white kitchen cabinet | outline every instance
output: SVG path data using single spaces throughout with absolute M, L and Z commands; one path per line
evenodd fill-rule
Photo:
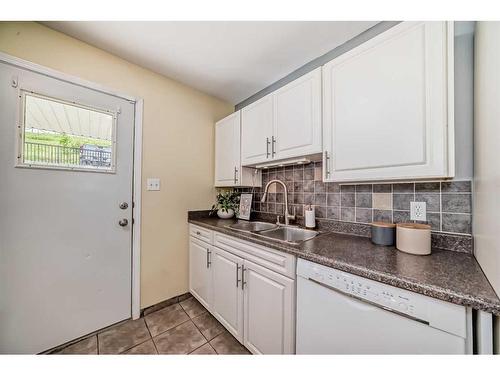
M 283 160 L 320 153 L 322 149 L 321 104 L 321 68 L 318 68 L 293 81 L 272 93 L 242 109 L 242 132 L 241 137 L 242 143 L 242 165 L 255 165 L 277 161 L 276 164 Z
M 324 181 L 352 181 L 391 180 L 452 177 L 454 173 L 453 71 L 453 22 L 403 22 L 331 61 L 323 66 L 323 174 Z
M 189 247 L 189 288 L 191 293 L 203 306 L 209 310 L 211 310 L 213 290 L 212 265 L 211 263 L 212 253 L 212 246 L 205 242 L 190 236 Z
M 294 302 L 295 288 L 295 281 L 249 261 L 245 261 L 243 274 L 244 290 L 244 345 L 254 354 L 293 354 L 295 350 L 295 306 Z
M 242 165 L 253 165 L 269 161 L 272 157 L 273 118 L 273 99 L 271 95 L 268 95 L 242 109 L 241 112 L 241 149 Z
M 256 354 L 291 354 L 295 352 L 295 289 L 296 257 L 292 255 L 236 238 L 190 224 L 190 265 L 189 269 L 190 291 L 195 298 L 202 303 L 229 332 L 252 352 Z
M 241 342 L 243 342 L 243 290 L 241 282 L 241 271 L 244 261 L 243 259 L 230 253 L 214 247 L 214 255 L 212 264 L 213 268 L 213 296 L 212 313 L 231 334 Z
M 241 118 L 241 112 L 238 111 L 215 123 L 215 187 L 222 187 L 249 186 L 261 186 L 261 172 L 254 169 L 242 167 L 241 163 L 240 148 L 241 140 L 240 136 Z
M 274 102 L 274 135 L 272 139 L 275 143 L 272 149 L 274 153 L 273 157 L 280 160 L 294 157 L 308 155 L 322 152 L 321 88 L 321 68 L 318 68 L 313 71 L 295 80 L 274 92 L 273 96 Z

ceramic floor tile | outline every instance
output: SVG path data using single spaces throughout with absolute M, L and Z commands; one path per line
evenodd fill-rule
M 191 297 L 179 303 L 185 311 L 189 316 L 191 319 L 196 317 L 208 311 L 193 297 Z
M 211 346 L 213 347 L 218 354 L 249 354 L 248 350 L 244 347 L 228 332 L 224 332 L 210 341 Z
M 204 336 L 208 340 L 210 340 L 224 331 L 224 327 L 208 312 L 203 314 L 196 317 L 192 319 L 193 322 Z
M 103 332 L 98 334 L 99 348 L 99 354 L 118 354 L 135 346 L 146 341 L 151 338 L 150 334 L 146 326 L 144 318 L 136 320 L 130 320 L 117 326 L 111 328 Z
M 174 304 L 174 305 L 166 307 L 158 311 L 152 313 L 144 317 L 148 328 L 150 332 L 153 337 L 189 320 L 188 316 L 179 304 Z
M 160 335 L 153 338 L 155 344 L 159 354 L 187 354 L 200 347 L 207 342 L 207 341 L 196 327 L 192 321 L 188 321 Z
M 206 344 L 197 349 L 190 353 L 190 355 L 215 355 L 217 354 L 210 344 L 208 343 L 206 343 Z
M 97 345 L 97 337 L 95 335 L 75 343 L 53 354 L 78 354 L 76 355 L 85 354 L 98 354 Z
M 143 318 L 136 320 L 130 320 L 110 328 L 98 334 L 75 343 L 52 354 L 190 354 L 250 354 L 201 304 L 188 293 L 184 297 L 191 296 L 179 302 L 150 313 Z
M 149 340 L 145 342 L 136 346 L 125 352 L 122 354 L 134 354 L 143 355 L 158 354 L 156 350 L 156 348 L 152 340 Z

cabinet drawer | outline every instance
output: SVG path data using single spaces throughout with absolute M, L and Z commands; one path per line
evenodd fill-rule
M 213 245 L 213 233 L 212 231 L 198 226 L 193 224 L 190 224 L 189 234 L 193 237 Z
M 295 270 L 296 260 L 295 256 L 259 245 L 238 239 L 237 238 L 214 232 L 214 245 L 217 247 L 232 253 L 257 264 L 279 273 L 293 279 L 296 279 Z

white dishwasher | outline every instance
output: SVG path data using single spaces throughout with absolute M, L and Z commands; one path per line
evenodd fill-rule
M 297 309 L 296 354 L 465 354 L 472 353 L 472 311 L 468 308 L 421 295 L 300 259 L 297 266 Z

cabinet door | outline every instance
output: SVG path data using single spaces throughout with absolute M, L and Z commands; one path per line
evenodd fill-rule
M 240 113 L 239 111 L 223 119 L 216 123 L 215 128 L 215 186 L 235 186 L 239 185 L 240 175 Z
M 213 294 L 212 313 L 225 327 L 229 332 L 241 342 L 243 342 L 243 291 L 241 285 L 241 268 L 243 264 L 243 259 L 218 248 L 214 248 L 213 267 Z
M 242 165 L 250 165 L 272 160 L 271 149 L 271 141 L 273 133 L 273 100 L 272 95 L 268 95 L 244 108 L 241 111 L 241 157 Z
M 212 270 L 211 266 L 212 248 L 211 246 L 201 241 L 190 237 L 189 254 L 189 285 L 190 291 L 197 300 L 206 308 L 210 310 L 211 309 L 212 295 Z
M 454 158 L 453 133 L 453 40 L 452 23 L 440 22 L 403 22 L 363 44 L 331 61 L 323 67 L 323 134 L 325 155 L 324 160 L 324 179 L 328 181 L 352 181 L 396 179 L 451 177 L 454 172 L 452 165 Z
M 321 105 L 321 67 L 317 69 L 297 79 L 276 91 L 273 95 L 274 97 L 274 137 L 273 151 L 275 152 L 274 159 L 281 159 L 302 156 L 322 152 Z
M 244 345 L 252 352 L 256 354 L 293 354 L 295 346 L 294 302 L 295 282 L 291 279 L 245 260 L 243 276 L 244 280 Z

